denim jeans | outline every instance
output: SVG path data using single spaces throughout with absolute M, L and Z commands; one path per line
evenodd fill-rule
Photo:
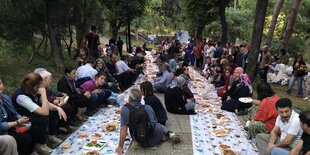
M 161 93 L 164 93 L 167 89 L 167 87 L 160 84 L 154 84 L 154 89 Z
M 289 151 L 283 148 L 275 147 L 271 150 L 271 155 L 288 155 L 289 153 Z
M 299 77 L 297 77 L 293 75 L 290 80 L 289 86 L 287 92 L 289 94 L 290 94 L 295 82 L 296 81 L 297 81 L 298 89 L 298 94 L 296 94 L 300 97 L 304 96 L 303 95 L 303 90 L 302 86 L 303 80 L 304 79 L 303 76 Z

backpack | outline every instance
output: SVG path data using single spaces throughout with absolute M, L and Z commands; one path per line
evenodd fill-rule
M 148 115 L 144 105 L 142 105 L 138 108 L 136 108 L 129 104 L 125 104 L 125 105 L 130 111 L 129 118 L 129 122 L 128 124 L 131 137 L 136 141 L 144 148 L 149 146 L 148 144 L 148 140 L 153 134 L 154 129 L 151 123 Z

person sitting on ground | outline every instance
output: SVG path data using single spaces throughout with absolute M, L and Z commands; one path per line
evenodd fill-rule
M 88 91 L 90 91 L 91 92 L 92 100 L 91 106 L 87 107 L 87 112 L 86 114 L 90 116 L 94 114 L 96 112 L 96 108 L 101 104 L 107 105 L 107 100 L 111 95 L 111 90 L 107 89 L 102 89 L 102 87 L 105 82 L 106 78 L 104 74 L 102 73 L 98 73 L 95 77 L 95 79 L 89 80 L 82 84 L 81 85 L 79 88 L 80 92 L 84 93 Z
M 151 82 L 147 81 L 146 81 L 142 83 L 141 82 L 140 89 L 143 94 L 145 103 L 150 106 L 151 106 L 156 115 L 156 117 L 158 121 L 158 123 L 163 124 L 161 125 L 166 125 L 166 121 L 168 118 L 165 110 L 160 100 L 154 95 L 153 90 L 153 86 Z
M 243 70 L 241 67 L 237 67 L 234 71 L 233 75 L 234 81 L 230 90 L 226 92 L 222 98 L 222 104 L 221 109 L 224 110 L 231 112 L 234 112 L 239 115 L 246 115 L 247 113 L 247 109 L 251 107 L 253 105 L 250 103 L 243 103 L 239 101 L 239 98 L 244 97 L 250 97 L 252 94 L 252 87 L 250 83 L 251 83 L 248 76 L 245 74 L 243 74 Z M 230 99 L 226 100 L 229 95 Z
M 221 65 L 217 65 L 215 69 L 216 72 L 214 76 L 213 77 L 213 81 L 211 83 L 216 87 L 214 88 L 218 88 L 224 86 L 225 84 L 223 72 L 223 69 Z
M 78 49 L 78 54 L 76 58 L 76 60 L 79 66 L 81 66 L 85 65 L 88 57 L 88 49 L 85 47 L 80 47 L 82 48 Z
M 94 78 L 95 76 L 98 72 L 95 68 L 94 70 L 94 64 L 96 59 L 93 57 L 89 57 L 86 64 L 77 68 L 76 73 L 76 78 L 78 79 L 75 79 L 79 81 L 81 80 L 82 80 L 80 84 L 85 82 L 86 81 Z M 87 80 L 83 80 L 84 78 L 88 78 Z
M 124 153 L 123 150 L 125 140 L 127 134 L 128 128 L 135 143 L 138 143 L 142 147 L 146 148 L 148 147 L 152 147 L 158 144 L 162 141 L 166 140 L 167 136 L 171 139 L 173 143 L 179 143 L 181 140 L 179 136 L 175 133 L 169 130 L 164 126 L 157 121 L 156 116 L 152 108 L 148 105 L 141 105 L 142 93 L 137 89 L 131 89 L 129 93 L 129 102 L 124 105 L 121 109 L 121 126 L 120 130 L 119 143 L 116 151 L 118 155 L 122 155 Z M 143 120 L 142 122 L 146 123 L 148 127 L 147 129 L 137 128 L 142 125 L 134 120 L 140 121 L 138 120 Z M 137 134 L 135 133 L 146 132 L 146 130 L 152 133 L 147 133 L 147 136 Z M 136 130 L 140 130 L 140 132 L 132 132 Z M 139 112 L 140 115 L 136 115 L 138 114 L 132 112 Z M 136 118 L 129 118 L 134 116 Z M 142 124 L 144 127 L 146 125 Z
M 171 83 L 171 84 L 166 91 L 164 96 L 166 108 L 168 112 L 175 114 L 195 114 L 194 108 L 195 104 L 193 99 L 192 98 L 188 98 L 184 96 L 184 92 L 183 89 L 186 85 L 187 81 L 186 80 L 183 76 L 177 76 Z
M 264 83 L 260 83 L 257 87 L 258 100 L 253 99 L 253 104 L 259 105 L 259 107 L 256 113 L 248 127 L 248 138 L 253 138 L 259 133 L 270 133 L 274 127 L 278 113 L 276 109 L 275 110 L 275 105 L 279 98 L 272 89 L 270 85 L 268 83 L 262 82 Z
M 120 59 L 115 63 L 116 67 L 116 78 L 122 90 L 126 90 L 127 89 L 131 86 L 132 86 L 134 81 L 136 80 L 137 76 L 134 69 L 129 68 L 129 67 L 125 62 L 124 60 Z M 113 54 L 112 57 L 116 57 L 117 56 Z M 125 55 L 124 58 L 122 59 L 125 59 Z
M 24 79 L 22 83 L 20 89 L 16 90 L 12 97 L 13 104 L 16 108 L 17 112 L 28 117 L 31 124 L 31 129 L 35 134 L 32 135 L 35 150 L 39 153 L 46 154 L 54 151 L 46 145 L 48 138 L 52 142 L 56 143 L 60 143 L 63 141 L 56 137 L 55 136 L 57 132 L 58 114 L 54 111 L 49 110 L 55 110 L 49 103 L 46 96 L 46 88 L 45 90 L 42 77 L 37 73 L 29 73 Z
M 119 85 L 117 81 L 109 72 L 108 68 L 106 67 L 106 63 L 101 59 L 97 59 L 95 62 L 94 68 L 98 71 L 98 73 L 100 72 L 105 74 L 106 78 L 106 82 L 105 83 L 102 87 L 107 89 L 111 89 L 115 93 L 119 91 L 118 89 Z
M 280 52 L 278 61 L 275 62 L 278 64 L 283 64 L 287 65 L 289 61 L 289 56 L 285 49 L 280 49 Z
M 303 135 L 302 133 L 301 139 L 296 145 L 289 153 L 285 150 L 282 150 L 285 152 L 279 152 L 279 155 L 285 155 L 289 154 L 290 155 L 296 155 L 300 154 L 303 155 L 310 155 L 310 111 L 305 111 L 301 113 L 300 113 L 299 117 L 300 121 L 300 125 L 302 130 L 303 130 Z
M 257 134 L 256 139 L 256 145 L 258 149 L 259 153 L 263 155 L 276 154 L 279 149 L 291 150 L 292 148 L 296 146 L 296 145 L 300 139 L 302 132 L 300 125 L 299 114 L 298 114 L 292 109 L 292 105 L 291 101 L 287 98 L 282 98 L 277 101 L 275 106 L 279 114 L 279 116 L 277 117 L 275 125 L 270 134 L 263 133 Z M 278 133 L 280 133 L 281 132 L 280 138 L 279 136 L 278 138 Z
M 170 72 L 169 65 L 167 64 L 163 64 L 160 69 L 160 70 L 162 73 L 162 75 L 156 78 L 155 82 L 154 83 L 154 89 L 159 92 L 162 93 L 164 93 L 168 87 L 170 83 L 173 78 L 173 73 Z
M 19 133 L 15 130 L 21 125 L 25 123 L 28 123 L 29 119 L 28 117 L 24 116 L 23 117 L 16 111 L 14 106 L 13 105 L 10 97 L 3 93 L 4 89 L 4 85 L 1 76 L 0 78 L 0 135 L 6 135 L 8 134 L 14 137 L 15 146 L 16 146 L 16 141 L 17 143 L 17 148 L 15 147 L 15 151 L 19 150 L 18 151 L 19 154 L 30 154 L 32 151 L 32 139 L 31 132 L 28 131 L 23 133 Z M 3 147 L 1 146 L 5 143 L 0 143 L 0 148 Z M 0 150 L 0 154 L 4 153 L 4 151 L 1 151 L 1 149 Z
M 15 140 L 12 136 L 6 135 L 0 135 L 0 154 L 7 155 L 18 155 L 17 149 L 17 145 Z
M 86 107 L 91 106 L 92 97 L 90 91 L 86 91 L 85 93 L 81 93 L 77 87 L 75 82 L 76 76 L 76 69 L 75 69 L 71 67 L 66 67 L 64 72 L 65 74 L 58 82 L 57 86 L 57 90 L 61 92 L 66 93 L 69 97 L 68 103 L 72 105 L 75 109 L 75 112 L 74 112 L 76 116 L 75 120 L 83 121 L 86 120 L 83 116 L 83 114 L 86 110 Z
M 217 95 L 220 97 L 222 97 L 231 87 L 234 80 L 232 74 L 233 74 L 233 70 L 230 66 L 226 66 L 224 78 L 224 81 L 225 85 L 221 87 L 217 90 Z
M 73 112 L 73 108 L 72 105 L 68 104 L 66 103 L 68 102 L 64 102 L 64 97 L 58 97 L 57 99 L 57 96 L 63 96 L 67 94 L 59 92 L 56 91 L 56 92 L 50 87 L 52 80 L 52 74 L 45 69 L 43 68 L 38 68 L 34 70 L 34 73 L 36 73 L 40 74 L 43 79 L 43 84 L 45 89 L 46 87 L 46 95 L 49 102 L 50 107 L 52 107 L 52 109 L 55 109 L 60 117 L 60 118 L 59 122 L 57 126 L 59 126 L 58 131 L 61 131 L 59 132 L 67 134 L 71 132 L 72 132 L 72 130 L 68 125 L 68 120 L 70 119 Z

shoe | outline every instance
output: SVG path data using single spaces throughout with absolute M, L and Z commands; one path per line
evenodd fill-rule
M 174 132 L 170 131 L 169 136 L 173 143 L 176 144 L 180 143 L 181 142 L 181 138 L 178 136 L 180 135 L 178 135 Z
M 131 148 L 136 149 L 141 148 L 140 144 L 136 141 L 133 140 L 131 144 Z
M 75 118 L 73 119 L 71 119 L 67 124 L 71 126 L 79 126 L 83 123 L 80 121 L 79 121 Z
M 73 132 L 73 128 L 72 130 L 71 128 L 67 126 L 62 126 L 64 127 L 58 127 L 58 133 L 61 134 L 69 134 Z
M 62 140 L 58 138 L 54 135 L 48 135 L 48 139 L 47 137 L 48 141 L 49 141 L 55 144 L 59 144 L 63 142 Z
M 88 120 L 89 119 L 87 119 L 81 115 L 77 116 L 76 115 L 76 119 L 79 121 L 84 122 Z
M 305 101 L 310 99 L 309 98 L 308 96 L 302 99 L 305 100 Z
M 52 153 L 53 150 L 50 148 L 45 144 L 40 144 L 36 143 L 34 146 L 35 152 L 37 152 L 39 154 L 48 154 Z

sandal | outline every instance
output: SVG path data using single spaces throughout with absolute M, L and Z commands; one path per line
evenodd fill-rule
M 61 134 L 69 134 L 73 132 L 73 131 L 74 130 L 69 127 L 58 127 L 58 133 Z

